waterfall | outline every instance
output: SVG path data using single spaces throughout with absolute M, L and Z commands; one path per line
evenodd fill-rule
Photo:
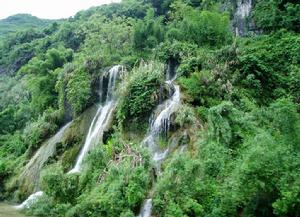
M 252 0 L 238 0 L 236 6 L 237 6 L 235 14 L 235 19 L 234 17 L 236 35 L 245 35 L 246 32 L 249 25 L 247 22 L 247 18 L 249 17 L 252 7 Z
M 147 199 L 144 203 L 141 210 L 140 215 L 139 213 L 138 217 L 151 217 L 152 203 L 152 199 Z
M 100 78 L 100 83 L 99 98 L 100 104 L 94 117 L 92 121 L 83 147 L 78 157 L 75 165 L 73 169 L 68 172 L 73 173 L 80 172 L 81 166 L 85 156 L 95 145 L 101 142 L 104 132 L 107 128 L 112 117 L 113 112 L 116 105 L 116 100 L 113 94 L 116 85 L 116 81 L 120 76 L 123 71 L 123 66 L 117 65 L 112 68 Z M 49 141 L 47 146 L 45 146 L 50 148 L 41 148 L 37 153 L 31 160 L 28 167 L 32 166 L 37 167 L 41 169 L 44 163 L 49 158 L 48 153 L 53 153 L 49 156 L 52 156 L 55 152 L 55 145 L 60 139 L 63 135 L 65 131 L 70 125 L 70 123 L 65 126 L 53 137 Z M 21 204 L 14 207 L 17 209 L 22 209 L 30 207 L 34 203 L 44 194 L 41 190 L 37 192 L 32 194 Z M 39 156 L 44 156 L 47 155 L 47 158 L 40 158 L 42 159 L 40 164 L 37 164 L 37 159 L 39 159 Z M 105 101 L 103 104 L 103 93 L 105 93 L 105 88 L 107 88 L 105 97 Z M 108 78 L 108 83 L 106 87 L 104 81 Z
M 21 175 L 21 180 L 25 178 L 25 177 L 29 177 L 32 182 L 34 185 L 34 189 L 36 192 L 30 195 L 22 204 L 13 207 L 17 209 L 22 209 L 27 208 L 32 204 L 36 202 L 37 199 L 43 195 L 43 191 L 37 191 L 39 187 L 38 182 L 39 182 L 40 172 L 42 168 L 48 159 L 55 154 L 56 148 L 56 144 L 61 141 L 62 138 L 65 132 L 70 126 L 72 122 L 70 122 L 63 127 L 40 148 L 27 164 L 22 174 Z
M 170 99 L 168 99 L 158 106 L 155 112 L 156 117 L 151 117 L 150 124 L 151 122 L 149 131 L 147 135 L 142 143 L 143 144 L 148 147 L 153 156 L 153 159 L 159 172 L 160 162 L 165 159 L 170 149 L 161 150 L 158 143 L 159 136 L 163 133 L 163 134 L 167 134 L 169 130 L 171 122 L 171 116 L 178 108 L 180 104 L 180 90 L 179 86 L 173 83 L 174 79 L 170 80 L 167 80 L 166 83 L 174 88 L 174 92 Z
M 71 121 L 67 124 L 63 127 L 53 136 L 43 144 L 30 160 L 26 165 L 23 171 L 20 176 L 20 180 L 23 180 L 24 183 L 24 179 L 29 179 L 31 183 L 29 183 L 34 185 L 34 191 L 37 191 L 39 188 L 39 180 L 40 172 L 42 168 L 48 159 L 54 155 L 56 151 L 56 144 L 60 142 L 66 130 L 70 127 L 71 123 Z
M 155 110 L 154 115 L 151 116 L 150 121 L 150 127 L 148 132 L 145 138 L 142 143 L 144 145 L 149 149 L 152 155 L 152 158 L 155 163 L 156 171 L 159 172 L 160 170 L 161 162 L 165 159 L 169 152 L 169 147 L 163 150 L 159 147 L 158 140 L 161 134 L 167 134 L 170 128 L 171 122 L 171 115 L 179 109 L 180 103 L 180 89 L 178 85 L 174 84 L 176 77 L 174 70 L 167 70 L 166 81 L 164 82 L 174 90 L 170 95 L 170 98 L 161 103 Z M 152 208 L 152 198 L 146 199 L 141 209 L 140 213 L 137 217 L 150 217 Z
M 84 145 L 78 157 L 75 165 L 73 169 L 68 172 L 71 173 L 81 172 L 80 171 L 83 161 L 85 157 L 92 148 L 100 142 L 102 141 L 103 133 L 107 128 L 112 117 L 113 112 L 116 105 L 116 99 L 113 94 L 116 86 L 116 81 L 119 77 L 121 72 L 123 71 L 123 67 L 119 65 L 113 67 L 106 73 L 100 78 L 100 83 L 99 98 L 100 104 L 95 116 L 94 117 L 90 126 Z M 104 100 L 105 86 L 104 81 L 108 76 L 108 82 L 107 86 L 105 99 Z
M 242 18 L 245 18 L 249 16 L 250 14 L 250 13 L 252 6 L 252 1 L 250 0 L 239 0 L 237 3 L 237 9 L 236 14 Z
M 26 208 L 28 208 L 38 200 L 38 198 L 40 198 L 43 194 L 43 192 L 42 191 L 38 191 L 38 192 L 32 194 L 21 204 L 13 207 L 15 207 L 15 208 L 20 210 Z

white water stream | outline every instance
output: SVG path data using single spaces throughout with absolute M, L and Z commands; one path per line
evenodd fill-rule
M 145 201 L 143 205 L 139 215 L 136 217 L 149 217 L 151 216 L 152 204 L 152 199 L 149 199 L 145 200 Z
M 71 173 L 75 173 L 80 172 L 82 165 L 84 159 L 90 150 L 96 145 L 102 142 L 103 133 L 107 128 L 109 124 L 112 117 L 113 112 L 116 105 L 116 99 L 113 93 L 116 88 L 116 82 L 117 80 L 123 72 L 123 66 L 117 65 L 112 68 L 100 78 L 100 83 L 99 98 L 100 104 L 95 116 L 92 121 L 83 147 L 76 161 L 76 163 L 73 169 L 68 172 Z M 14 207 L 17 209 L 22 209 L 30 207 L 34 203 L 43 195 L 43 191 L 39 191 L 32 194 L 21 204 Z M 68 124 L 60 130 L 53 138 L 53 141 L 57 141 L 57 138 L 62 136 L 66 129 L 69 124 Z M 40 150 L 38 156 L 43 155 L 43 150 Z M 107 88 L 104 82 L 108 78 Z M 31 161 L 35 164 L 35 156 Z M 105 99 L 103 98 L 105 92 L 106 94 Z
M 155 110 L 154 114 L 149 122 L 150 122 L 150 126 L 149 131 L 142 143 L 143 145 L 147 146 L 151 153 L 155 163 L 156 171 L 159 172 L 162 161 L 166 158 L 169 152 L 169 148 L 168 147 L 164 149 L 160 148 L 158 142 L 159 138 L 162 133 L 167 134 L 170 129 L 171 121 L 171 115 L 179 109 L 180 103 L 180 89 L 178 85 L 174 84 L 175 77 L 171 78 L 170 71 L 167 74 L 167 79 L 166 83 L 169 87 L 175 91 L 171 94 L 170 98 L 161 103 Z M 152 210 L 152 199 L 146 199 L 140 211 L 139 217 L 150 217 Z
M 236 4 L 237 7 L 236 10 L 234 17 L 235 23 L 235 32 L 236 36 L 242 35 L 240 36 L 242 36 L 247 32 L 247 28 L 248 24 L 247 23 L 247 19 L 250 15 L 252 7 L 252 0 L 238 0 Z
M 169 130 L 171 122 L 171 115 L 176 112 L 180 105 L 180 90 L 179 86 L 173 83 L 174 79 L 166 81 L 166 82 L 174 91 L 171 97 L 158 106 L 154 113 L 150 121 L 150 126 L 149 131 L 147 135 L 142 143 L 143 144 L 148 147 L 153 156 L 153 159 L 156 165 L 158 172 L 162 160 L 164 160 L 168 153 L 170 149 L 161 149 L 158 143 L 159 138 L 162 133 L 167 134 Z
M 109 123 L 112 117 L 112 115 L 116 105 L 116 99 L 113 94 L 116 85 L 116 81 L 119 77 L 120 73 L 123 69 L 123 66 L 118 65 L 111 68 L 108 72 L 108 77 L 109 77 L 106 95 L 106 98 L 104 104 L 100 104 L 96 114 L 91 124 L 83 147 L 78 158 L 74 167 L 69 173 L 75 173 L 80 171 L 83 161 L 85 157 L 92 148 L 99 143 L 102 142 L 103 134 Z M 99 91 L 100 102 L 104 101 L 103 97 L 104 89 L 104 79 L 103 75 L 100 79 L 100 93 Z

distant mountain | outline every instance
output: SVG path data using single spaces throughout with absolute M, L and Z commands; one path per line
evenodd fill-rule
M 9 34 L 9 33 L 13 33 L 22 30 L 24 30 L 32 28 L 42 28 L 55 21 L 56 20 L 52 20 L 42 19 L 38 18 L 29 14 L 17 14 L 4 19 L 0 20 L 0 38 L 2 38 Z

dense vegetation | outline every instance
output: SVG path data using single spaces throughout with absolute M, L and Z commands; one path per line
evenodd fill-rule
M 0 20 L 0 38 L 3 39 L 9 35 L 9 34 L 31 29 L 36 29 L 43 28 L 55 21 L 51 21 L 53 20 L 40 19 L 29 14 L 18 14 L 9 17 L 5 19 Z
M 75 120 L 73 130 L 61 141 L 56 155 L 44 165 L 40 179 L 40 187 L 46 194 L 26 212 L 34 216 L 117 216 L 128 217 L 136 216 L 145 198 L 153 197 L 153 216 L 241 216 L 245 217 L 260 216 L 300 216 L 300 26 L 300 3 L 295 0 L 255 0 L 247 22 L 253 26 L 243 37 L 235 37 L 231 25 L 238 3 L 234 1 L 218 0 L 167 0 L 161 1 L 125 0 L 120 3 L 96 7 L 78 13 L 73 18 L 32 29 L 12 33 L 0 42 L 0 199 L 19 202 L 28 196 L 28 189 L 18 181 L 25 165 L 47 139 L 71 119 Z M 128 72 L 118 88 L 119 99 L 112 125 L 103 142 L 88 155 L 82 172 L 78 174 L 67 174 L 78 152 L 78 145 L 82 143 L 79 121 L 86 110 L 98 101 L 98 77 L 115 64 L 123 64 Z M 166 139 L 178 138 L 178 147 L 182 143 L 187 144 L 187 150 L 175 149 L 163 163 L 160 173 L 153 172 L 154 164 L 148 150 L 140 145 L 145 133 L 151 113 L 159 103 L 167 97 L 168 88 L 163 85 L 166 66 L 177 68 L 176 84 L 180 85 L 182 105 L 173 118 L 171 130 Z

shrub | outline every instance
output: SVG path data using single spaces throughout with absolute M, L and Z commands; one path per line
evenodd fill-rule
M 157 62 L 153 62 L 148 64 L 141 64 L 140 66 L 133 69 L 129 78 L 126 82 L 125 86 L 125 90 L 122 94 L 121 101 L 118 107 L 118 119 L 123 127 L 131 122 L 132 126 L 139 124 L 143 121 L 147 120 L 152 110 L 158 102 L 159 98 L 159 89 L 163 81 L 162 77 L 163 73 L 163 65 Z
M 142 161 L 138 162 L 136 158 L 139 155 L 135 148 L 128 153 L 124 152 L 119 155 L 121 157 L 119 161 L 113 161 L 107 165 L 106 170 L 100 170 L 100 177 L 98 173 L 98 183 L 92 187 L 91 191 L 82 195 L 78 204 L 69 213 L 70 216 L 80 216 L 84 217 L 109 216 L 115 217 L 120 216 L 132 216 L 133 211 L 137 210 L 141 205 L 149 187 L 150 179 L 149 157 L 142 155 Z
M 183 106 L 182 104 L 178 111 L 176 115 L 175 122 L 176 123 L 180 125 L 180 127 L 184 127 L 191 126 L 195 124 L 197 120 L 195 116 L 195 113 L 192 107 L 185 104 Z
M 74 203 L 79 195 L 80 192 L 79 187 L 79 178 L 78 174 L 65 174 L 64 175 L 63 170 L 60 166 L 54 165 L 49 167 L 42 171 L 41 178 L 41 184 L 42 188 L 46 194 L 47 195 L 54 199 L 55 203 Z
M 90 85 L 91 85 L 90 76 L 81 68 L 76 68 L 70 76 L 67 84 L 67 88 L 66 90 L 67 94 L 67 98 L 71 105 L 74 117 L 75 116 L 76 116 L 82 112 L 86 107 L 88 102 L 89 97 L 91 96 L 91 92 Z
M 232 41 L 232 33 L 230 27 L 230 22 L 228 14 L 211 11 L 195 9 L 180 2 L 175 2 L 172 7 L 173 7 L 173 17 L 172 15 L 173 22 L 167 34 L 170 39 L 174 39 L 186 41 L 197 44 L 199 46 L 219 46 L 227 44 Z M 179 32 L 173 30 L 177 27 L 181 31 Z
M 50 137 L 55 131 L 56 130 L 60 120 L 60 117 L 55 114 L 53 110 L 49 110 L 44 112 L 44 114 L 38 118 L 35 122 L 32 122 L 25 127 L 23 134 L 23 138 L 25 143 L 29 149 L 29 153 L 27 154 L 31 155 L 35 150 L 39 148 L 40 144 L 46 139 Z
M 259 28 L 266 31 L 272 31 L 277 30 L 283 28 L 297 32 L 299 32 L 300 24 L 300 4 L 295 1 L 289 1 L 271 0 L 258 0 L 255 6 L 253 14 L 254 19 L 257 26 Z

